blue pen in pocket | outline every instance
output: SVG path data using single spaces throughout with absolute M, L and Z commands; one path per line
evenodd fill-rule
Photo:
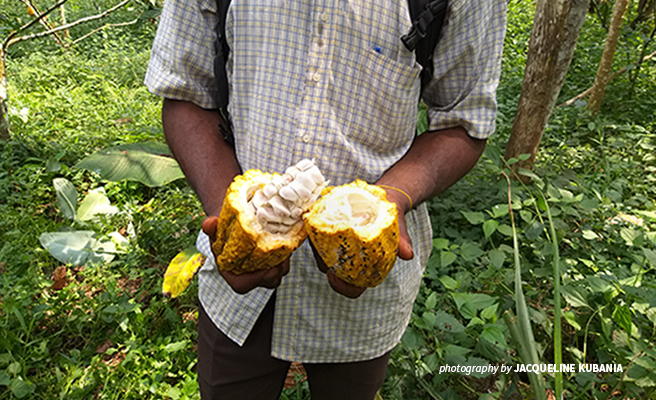
M 377 46 L 375 48 L 374 46 L 374 51 L 378 53 L 379 54 L 383 53 L 382 52 L 382 51 L 381 47 Z

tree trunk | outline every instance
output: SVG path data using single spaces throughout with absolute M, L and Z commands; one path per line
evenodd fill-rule
M 516 173 L 519 167 L 529 168 L 533 165 L 544 129 L 550 116 L 567 73 L 584 20 L 589 7 L 589 0 L 538 0 L 530 39 L 524 78 L 517 110 L 510 137 L 505 154 L 505 159 L 516 158 L 522 154 L 530 154 L 529 159 L 512 165 Z
M 7 92 L 6 80 L 5 59 L 4 54 L 0 54 L 0 140 L 6 140 L 10 139 L 9 126 L 6 112 L 7 110 L 6 106 Z
M 628 0 L 617 0 L 615 4 L 613 14 L 600 64 L 590 96 L 587 106 L 588 110 L 595 114 L 599 111 L 605 93 L 605 89 L 610 79 L 613 59 L 621 31 L 621 27 L 628 7 Z

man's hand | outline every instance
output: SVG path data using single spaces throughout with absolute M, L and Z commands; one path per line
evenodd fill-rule
M 289 272 L 290 264 L 289 258 L 279 264 L 269 269 L 239 274 L 235 274 L 231 272 L 218 270 L 219 272 L 226 281 L 232 288 L 236 292 L 240 294 L 244 294 L 257 287 L 263 287 L 272 289 L 279 286 L 283 277 Z M 218 219 L 216 216 L 210 216 L 205 219 L 202 224 L 202 231 L 209 236 L 212 244 L 216 239 L 216 231 Z
M 405 208 L 409 207 L 409 200 L 399 193 L 393 194 L 394 190 L 386 189 L 388 196 L 388 200 L 396 204 L 398 212 L 398 218 L 400 238 L 397 256 L 404 260 L 409 260 L 413 258 L 413 252 L 409 234 L 408 236 L 405 220 Z M 353 299 L 357 298 L 363 294 L 366 288 L 353 285 L 341 279 L 331 270 L 327 266 L 310 241 L 311 246 L 318 268 L 325 273 L 330 284 L 333 290 L 349 298 Z

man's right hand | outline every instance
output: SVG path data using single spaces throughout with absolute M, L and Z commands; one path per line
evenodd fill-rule
M 265 270 L 261 270 L 239 274 L 235 274 L 231 272 L 218 270 L 219 272 L 226 281 L 232 288 L 236 292 L 240 294 L 244 294 L 257 287 L 263 287 L 272 289 L 279 286 L 283 277 L 289 272 L 290 264 L 289 258 L 276 266 Z M 212 244 L 216 239 L 216 231 L 218 219 L 216 216 L 210 216 L 205 219 L 202 224 L 202 231 L 209 236 Z

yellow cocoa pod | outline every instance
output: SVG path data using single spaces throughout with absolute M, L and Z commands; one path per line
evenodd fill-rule
M 338 277 L 347 282 L 360 287 L 375 287 L 383 281 L 395 263 L 399 242 L 398 212 L 395 205 L 387 200 L 385 191 L 380 187 L 357 180 L 349 184 L 324 189 L 322 196 L 304 215 L 305 224 L 310 240 L 325 263 Z
M 307 237 L 302 218 L 302 214 L 318 197 L 326 183 L 318 168 L 312 160 L 302 160 L 283 174 L 265 173 L 259 170 L 249 170 L 234 179 L 227 191 L 218 221 L 215 242 L 211 245 L 219 269 L 237 274 L 271 268 L 286 259 Z

